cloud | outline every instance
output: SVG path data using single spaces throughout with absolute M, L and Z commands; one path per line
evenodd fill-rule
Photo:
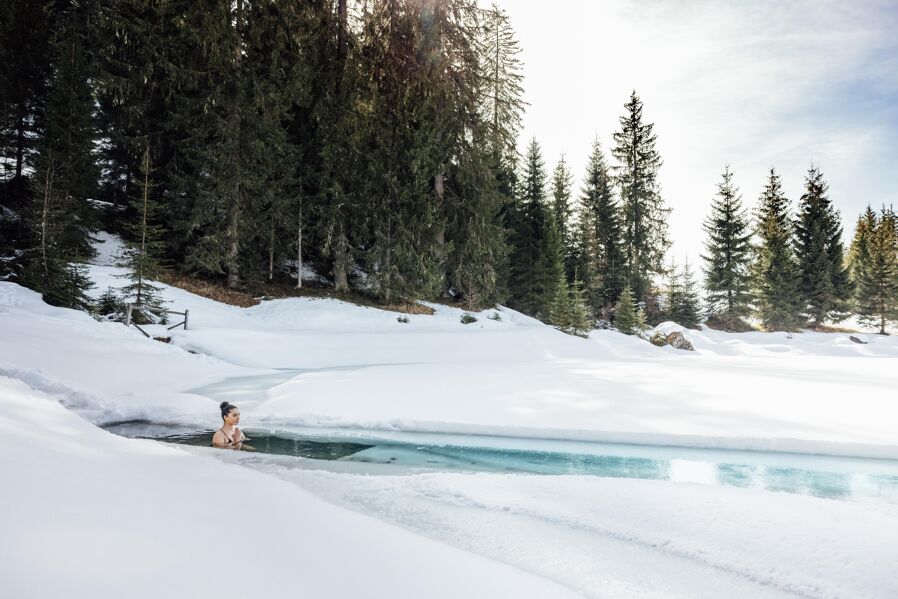
M 701 225 L 725 163 L 730 163 L 747 205 L 754 206 L 770 166 L 776 167 L 793 202 L 801 195 L 804 174 L 812 162 L 821 166 L 849 234 L 857 214 L 867 204 L 898 203 L 898 158 L 894 147 L 898 126 L 898 12 L 894 3 L 881 1 L 839 2 L 761 0 L 752 2 L 603 0 L 595 3 L 558 0 L 550 5 L 509 0 L 504 3 L 522 44 L 528 109 L 522 140 L 535 135 L 542 145 L 550 168 L 563 152 L 580 180 L 592 140 L 597 134 L 607 151 L 630 91 L 635 88 L 644 101 L 646 118 L 655 123 L 659 149 L 665 162 L 659 174 L 665 200 L 674 210 L 670 222 L 676 257 L 697 261 L 702 239 Z

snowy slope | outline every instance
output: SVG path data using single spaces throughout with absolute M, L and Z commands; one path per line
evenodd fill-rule
M 154 594 L 154 571 L 202 597 L 223 556 L 198 549 L 237 528 L 258 554 L 227 553 L 248 588 L 288 593 L 308 578 L 312 596 L 422 596 L 565 596 L 564 586 L 590 597 L 781 597 L 892 597 L 898 593 L 890 564 L 898 557 L 898 516 L 893 506 L 848 503 L 746 489 L 705 487 L 679 482 L 557 477 L 439 474 L 407 476 L 364 476 L 286 468 L 278 460 L 203 449 L 178 449 L 113 437 L 69 413 L 53 399 L 95 423 L 139 418 L 211 427 L 219 421 L 214 400 L 191 391 L 221 379 L 272 380 L 273 368 L 301 369 L 270 389 L 247 384 L 241 402 L 244 425 L 320 425 L 821 452 L 898 457 L 895 398 L 898 342 L 867 334 L 868 345 L 853 344 L 845 334 L 742 334 L 684 331 L 698 351 L 682 352 L 611 332 L 594 332 L 589 340 L 569 337 L 509 309 L 478 314 L 475 324 L 461 325 L 462 311 L 437 305 L 433 316 L 411 315 L 404 325 L 392 313 L 331 300 L 287 299 L 237 309 L 166 286 L 164 293 L 173 310 L 191 310 L 191 331 L 174 330 L 173 345 L 160 344 L 116 323 L 99 323 L 80 313 L 46 306 L 31 290 L 0 282 L 0 376 L 0 425 L 0 473 L 17 484 L 0 496 L 0 579 L 13 584 L 14 596 L 57 596 L 62 588 L 78 590 L 70 596 L 110 596 L 126 582 Z M 540 574 L 543 580 L 408 535 L 319 501 L 307 492 L 469 551 Z M 97 293 L 122 283 L 110 261 L 115 238 L 92 270 Z M 293 547 L 312 531 L 316 545 Z M 238 462 L 260 473 L 217 462 Z M 347 562 L 362 568 L 346 576 Z
M 328 504 L 301 489 L 270 477 L 149 441 L 123 439 L 89 425 L 49 397 L 9 378 L 0 377 L 0 461 L 5 488 L 0 498 L 0 575 L 4 598 L 101 597 L 194 597 L 281 595 L 294 591 L 309 597 L 494 597 L 504 595 L 538 598 L 574 596 L 558 585 Z

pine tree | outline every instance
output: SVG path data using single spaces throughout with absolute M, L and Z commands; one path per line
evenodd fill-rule
M 586 338 L 593 327 L 592 320 L 589 315 L 589 311 L 586 299 L 586 294 L 582 284 L 576 276 L 574 280 L 569 286 L 570 308 L 570 316 L 569 329 L 572 334 Z
M 701 321 L 700 299 L 694 279 L 694 275 L 687 261 L 681 269 L 674 264 L 671 265 L 669 279 L 665 316 L 669 320 L 687 328 L 696 329 Z
M 666 221 L 669 209 L 665 208 L 658 189 L 657 175 L 662 161 L 655 147 L 656 139 L 652 124 L 643 122 L 643 104 L 634 91 L 625 106 L 626 114 L 619 119 L 621 129 L 613 134 L 615 144 L 612 153 L 619 162 L 617 180 L 621 198 L 624 260 L 626 278 L 637 300 L 645 301 L 651 290 L 653 277 L 662 273 L 664 256 L 669 246 Z
M 90 86 L 90 68 L 87 54 L 91 33 L 89 28 L 91 3 L 66 5 L 55 14 L 56 24 L 51 42 L 51 62 L 46 105 L 38 120 L 40 135 L 35 158 L 35 186 L 31 206 L 27 211 L 25 221 L 30 233 L 30 247 L 24 252 L 21 282 L 40 292 L 48 303 L 86 310 L 91 303 L 85 292 L 92 286 L 82 267 L 78 265 L 94 254 L 91 245 L 92 211 L 88 202 L 96 189 L 98 175 L 93 154 L 95 136 L 93 95 Z
M 150 280 L 157 280 L 161 270 L 159 257 L 162 252 L 162 227 L 157 224 L 158 208 L 150 192 L 150 156 L 149 139 L 144 153 L 142 191 L 140 198 L 133 198 L 134 208 L 140 215 L 140 220 L 129 227 L 130 237 L 135 240 L 126 250 L 121 265 L 128 270 L 124 276 L 130 283 L 122 288 L 121 292 L 127 300 L 133 299 L 134 305 L 155 308 L 162 308 L 161 287 L 152 284 Z
M 573 178 L 569 167 L 562 156 L 554 169 L 552 177 L 552 210 L 554 218 L 560 237 L 563 249 L 563 259 L 565 267 L 567 281 L 572 281 L 575 270 L 571 221 L 573 211 L 571 205 L 571 189 Z
M 55 29 L 56 9 L 53 2 L 38 0 L 11 0 L 4 4 L 0 21 L 0 110 L 0 145 L 4 167 L 4 189 L 0 203 L 12 205 L 25 199 L 28 170 L 37 151 L 37 142 L 40 138 L 38 128 L 39 115 L 45 110 L 53 60 L 52 54 L 58 50 L 58 41 L 54 43 L 52 33 Z M 41 184 L 35 179 L 35 189 Z
M 567 283 L 563 275 L 558 281 L 552 301 L 549 307 L 549 320 L 554 327 L 564 332 L 569 332 L 572 322 L 572 308 Z
M 620 208 L 614 198 L 613 184 L 599 142 L 595 140 L 590 157 L 580 202 L 578 246 L 578 270 L 584 279 L 588 302 L 595 314 L 600 314 L 607 319 L 623 288 L 626 280 L 624 254 L 622 249 Z
M 519 191 L 520 195 L 515 211 L 511 261 L 510 300 L 512 307 L 531 315 L 545 314 L 545 299 L 554 297 L 554 290 L 557 283 L 557 276 L 553 277 L 550 285 L 546 285 L 544 275 L 547 222 L 549 214 L 545 206 L 546 188 L 546 179 L 545 168 L 538 143 L 535 139 L 530 142 L 525 158 L 524 170 Z
M 840 320 L 847 316 L 848 303 L 852 290 L 848 270 L 844 263 L 841 226 L 839 216 L 827 195 L 828 187 L 821 172 L 815 167 L 811 167 L 805 180 L 806 190 L 800 200 L 798 217 L 795 223 L 795 243 L 800 282 L 800 293 L 804 312 L 811 320 L 814 328 L 831 319 Z
M 617 330 L 625 334 L 630 335 L 640 333 L 645 326 L 644 317 L 635 302 L 633 294 L 628 285 L 627 285 L 621 293 L 620 298 L 615 308 L 615 314 L 614 325 Z
M 541 236 L 541 241 L 536 271 L 534 275 L 534 284 L 540 292 L 539 297 L 540 308 L 538 313 L 544 317 L 550 317 L 550 307 L 555 296 L 562 292 L 567 294 L 567 285 L 564 266 L 564 248 L 561 234 L 551 210 L 546 209 L 544 226 Z
M 516 143 L 522 122 L 522 115 L 526 104 L 523 100 L 523 66 L 519 57 L 521 51 L 507 13 L 494 3 L 484 13 L 480 45 L 482 77 L 485 88 L 482 95 L 480 110 L 488 129 L 487 137 L 490 149 L 496 158 L 496 164 L 507 168 L 514 165 L 517 153 Z
M 789 213 L 789 202 L 783 193 L 779 176 L 771 169 L 768 181 L 761 195 L 756 218 L 755 232 L 759 243 L 754 247 L 752 270 L 757 314 L 767 330 L 795 331 L 802 323 L 798 272 L 792 243 L 793 227 Z
M 449 219 L 457 215 L 446 204 L 445 188 L 447 167 L 456 160 L 466 133 L 478 135 L 467 115 L 476 115 L 476 61 L 475 42 L 478 31 L 471 27 L 474 6 L 466 1 L 407 3 L 391 0 L 374 6 L 367 31 L 369 58 L 374 66 L 373 119 L 368 124 L 373 126 L 369 154 L 370 188 L 365 193 L 376 202 L 367 208 L 371 247 L 366 258 L 372 269 L 370 279 L 387 302 L 394 296 L 407 298 L 415 296 L 434 297 L 445 287 L 448 254 L 451 250 L 446 235 Z
M 750 313 L 750 288 L 748 272 L 751 246 L 748 218 L 741 204 L 741 197 L 732 182 L 732 173 L 727 165 L 718 186 L 718 195 L 712 203 L 711 213 L 706 219 L 703 227 L 708 237 L 705 243 L 705 253 L 702 257 L 705 262 L 705 288 L 709 314 L 718 318 L 727 325 Z
M 883 209 L 879 216 L 868 207 L 867 211 L 860 217 L 852 246 L 852 270 L 856 286 L 855 307 L 861 323 L 867 325 L 879 325 L 879 334 L 886 334 L 886 327 L 889 323 L 898 320 L 898 225 L 895 214 L 891 209 Z

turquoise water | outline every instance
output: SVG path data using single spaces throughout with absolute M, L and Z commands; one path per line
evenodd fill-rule
M 390 465 L 433 471 L 511 473 L 547 475 L 573 475 L 643 479 L 760 489 L 834 499 L 898 504 L 898 462 L 892 461 L 789 454 L 578 442 L 452 435 L 399 433 L 390 434 L 359 431 L 273 431 L 244 429 L 255 451 L 321 460 Z M 209 446 L 213 432 L 145 422 L 130 422 L 107 426 L 107 430 L 124 436 L 156 439 L 167 442 Z

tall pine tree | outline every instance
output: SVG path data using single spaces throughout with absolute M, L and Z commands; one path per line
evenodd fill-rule
M 751 247 L 748 217 L 741 204 L 741 196 L 732 181 L 732 173 L 727 165 L 718 186 L 717 196 L 712 202 L 711 213 L 706 219 L 703 227 L 708 237 L 705 243 L 705 252 L 702 257 L 705 263 L 705 288 L 709 315 L 718 318 L 725 327 L 735 327 L 739 319 L 750 313 L 750 283 L 748 271 Z
M 623 245 L 626 277 L 637 302 L 649 302 L 654 277 L 663 273 L 664 256 L 669 246 L 667 231 L 667 216 L 669 212 L 661 198 L 657 178 L 662 159 L 655 148 L 656 140 L 652 124 L 643 122 L 643 103 L 633 90 L 629 100 L 625 105 L 626 112 L 619 120 L 621 129 L 614 133 L 614 147 L 612 152 L 619 164 L 616 179 L 621 197 Z
M 92 210 L 88 202 L 96 190 L 98 172 L 93 152 L 96 136 L 93 95 L 90 85 L 91 2 L 65 4 L 55 15 L 55 24 L 50 51 L 51 61 L 46 106 L 38 118 L 39 141 L 35 163 L 35 182 L 31 206 L 25 213 L 30 235 L 30 246 L 23 255 L 22 282 L 40 292 L 48 303 L 83 309 L 91 304 L 85 293 L 92 285 L 79 263 L 93 255 L 90 238 Z
M 848 269 L 844 262 L 842 232 L 839 216 L 828 197 L 828 188 L 819 169 L 811 167 L 805 179 L 805 192 L 800 199 L 798 217 L 795 223 L 795 243 L 800 282 L 800 292 L 803 311 L 811 321 L 812 326 L 816 328 L 828 320 L 841 320 L 846 317 L 852 290 Z
M 610 319 L 610 311 L 616 302 L 626 282 L 626 263 L 622 243 L 621 220 L 620 208 L 615 199 L 613 184 L 600 144 L 597 139 L 593 145 L 581 194 L 578 230 L 577 268 L 580 276 L 584 281 L 589 304 L 595 313 L 606 320 Z
M 552 210 L 555 223 L 558 229 L 563 249 L 564 261 L 567 281 L 573 280 L 575 268 L 573 250 L 573 244 L 571 222 L 573 211 L 571 204 L 571 191 L 573 176 L 569 167 L 562 156 L 555 168 L 552 175 Z
M 767 183 L 761 195 L 756 217 L 755 232 L 758 242 L 754 248 L 752 269 L 757 315 L 767 330 L 795 331 L 802 323 L 798 271 L 793 246 L 793 225 L 789 212 L 789 203 L 783 192 L 779 176 L 771 169 Z
M 855 309 L 862 324 L 879 326 L 879 334 L 886 334 L 889 323 L 898 321 L 898 224 L 894 210 L 884 208 L 879 216 L 868 207 L 867 211 L 860 217 L 852 246 L 852 271 L 856 286 Z
M 560 277 L 563 273 L 563 257 L 560 236 L 554 221 L 554 216 L 548 208 L 546 198 L 546 172 L 539 145 L 534 138 L 529 145 L 525 158 L 520 195 L 516 212 L 511 265 L 512 271 L 511 287 L 513 307 L 531 315 L 547 318 L 552 301 L 557 295 Z

